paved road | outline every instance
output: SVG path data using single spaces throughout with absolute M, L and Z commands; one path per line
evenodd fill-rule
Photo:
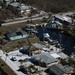
M 0 50 L 0 56 L 1 56 L 1 58 L 15 72 L 16 75 L 27 75 L 22 73 L 22 72 L 18 71 L 17 70 L 20 68 L 11 61 L 7 56 L 7 59 L 6 59 L 6 55 L 3 52 L 2 50 Z M 6 60 L 6 61 L 5 61 Z
M 14 21 L 12 22 L 3 23 L 2 26 L 6 26 L 19 23 L 25 22 L 32 19 L 28 18 L 24 19 L 22 17 L 23 20 Z M 33 17 L 32 20 L 41 20 L 43 17 L 48 18 L 47 14 L 46 16 L 38 17 Z
M 27 20 L 31 20 L 30 18 L 26 17 L 21 17 L 23 18 L 18 18 L 14 19 L 17 20 L 12 22 L 3 23 L 2 26 L 6 26 L 19 23 L 26 22 Z M 40 15 L 35 16 L 37 15 L 33 16 L 32 20 L 37 20 L 41 20 L 43 17 L 48 18 L 48 14 L 47 13 L 41 17 L 37 17 Z M 67 15 L 71 15 L 75 12 L 67 12 L 63 13 L 53 14 L 53 16 L 60 15 L 58 14 L 63 14 L 64 16 Z
M 53 16 L 58 15 L 65 15 L 63 16 L 67 15 L 71 15 L 75 13 L 75 12 L 65 12 L 63 13 L 53 14 Z

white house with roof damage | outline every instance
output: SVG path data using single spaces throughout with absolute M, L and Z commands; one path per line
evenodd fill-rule
M 72 18 L 68 16 L 61 15 L 58 15 L 54 16 L 54 21 L 58 21 L 64 24 L 68 25 L 72 23 Z
M 21 16 L 29 14 L 31 10 L 31 8 L 30 10 L 31 6 L 28 6 L 22 3 L 16 2 L 12 2 L 14 3 L 10 3 L 8 6 L 8 8 L 12 10 L 13 11 L 15 12 L 13 13 L 17 12 L 21 14 Z M 14 11 L 15 10 L 17 11 Z

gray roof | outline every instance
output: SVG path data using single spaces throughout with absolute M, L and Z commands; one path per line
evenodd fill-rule
M 39 74 L 43 75 L 47 75 L 47 73 L 43 71 Z
M 22 3 L 20 8 L 22 9 L 20 10 L 25 10 L 30 8 L 30 6 L 25 5 Z
M 63 67 L 66 73 L 71 73 L 71 72 L 73 69 L 71 66 L 67 65 L 63 66 Z
M 30 27 L 35 27 L 37 25 L 33 24 L 28 24 L 25 26 Z
M 48 53 L 43 53 L 33 56 L 36 60 L 40 59 L 42 63 L 43 62 L 47 64 L 48 64 L 58 61 L 58 60 L 53 57 Z
M 14 7 L 16 7 L 20 6 L 20 3 L 16 2 L 9 4 Z
M 63 21 L 65 21 L 71 23 L 72 23 L 72 19 L 70 17 L 62 15 L 56 15 L 55 17 Z
M 27 61 L 28 62 L 24 62 L 21 64 L 25 66 L 26 67 L 30 67 L 28 66 L 33 65 L 31 62 Z
M 55 21 L 51 24 L 54 24 L 62 26 L 62 22 L 61 24 L 59 21 Z
M 11 1 L 9 0 L 4 0 L 7 1 Z
M 19 28 L 15 28 L 17 29 L 14 29 L 8 32 L 7 35 L 9 37 L 11 37 L 21 35 L 26 35 L 27 33 L 21 29 Z
M 64 54 L 66 53 L 61 52 L 57 54 L 63 59 L 67 59 L 68 57 L 68 55 Z
M 40 49 L 44 48 L 44 45 L 43 45 L 36 43 L 35 44 L 31 44 L 36 48 L 40 48 Z
M 25 10 L 30 8 L 30 6 L 28 6 L 22 3 L 21 4 L 17 2 L 14 2 L 10 4 L 9 5 L 16 8 L 20 10 L 21 8 L 21 10 Z
M 63 70 L 62 71 L 62 66 L 59 64 L 55 65 L 52 65 L 50 68 L 51 71 L 57 75 L 62 75 L 66 72 Z
M 55 64 L 54 66 L 53 64 L 50 68 L 51 71 L 57 75 L 62 75 L 66 73 L 70 73 L 70 71 L 72 68 L 71 69 L 68 65 L 68 68 L 66 65 L 66 69 L 64 65 L 63 67 L 61 64 Z

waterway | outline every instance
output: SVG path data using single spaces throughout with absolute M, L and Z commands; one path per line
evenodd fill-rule
M 69 35 L 64 33 L 63 31 L 63 33 L 60 31 L 52 30 L 46 29 L 48 28 L 37 27 L 38 35 L 37 35 L 41 41 L 42 39 L 43 41 L 43 33 L 49 33 L 50 37 L 50 39 L 56 40 L 60 43 L 61 41 L 61 46 L 65 49 L 62 51 L 68 55 L 71 55 L 74 51 L 75 53 L 74 45 L 75 47 L 75 39 Z

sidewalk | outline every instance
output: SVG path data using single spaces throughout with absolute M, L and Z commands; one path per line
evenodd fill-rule
M 16 73 L 16 75 L 27 75 L 22 73 L 22 72 L 18 71 L 16 71 L 20 68 L 12 62 L 7 56 L 7 59 L 5 54 L 3 54 L 3 52 L 4 51 L 0 50 L 0 55 L 2 60 Z M 4 60 L 6 59 L 6 61 Z

